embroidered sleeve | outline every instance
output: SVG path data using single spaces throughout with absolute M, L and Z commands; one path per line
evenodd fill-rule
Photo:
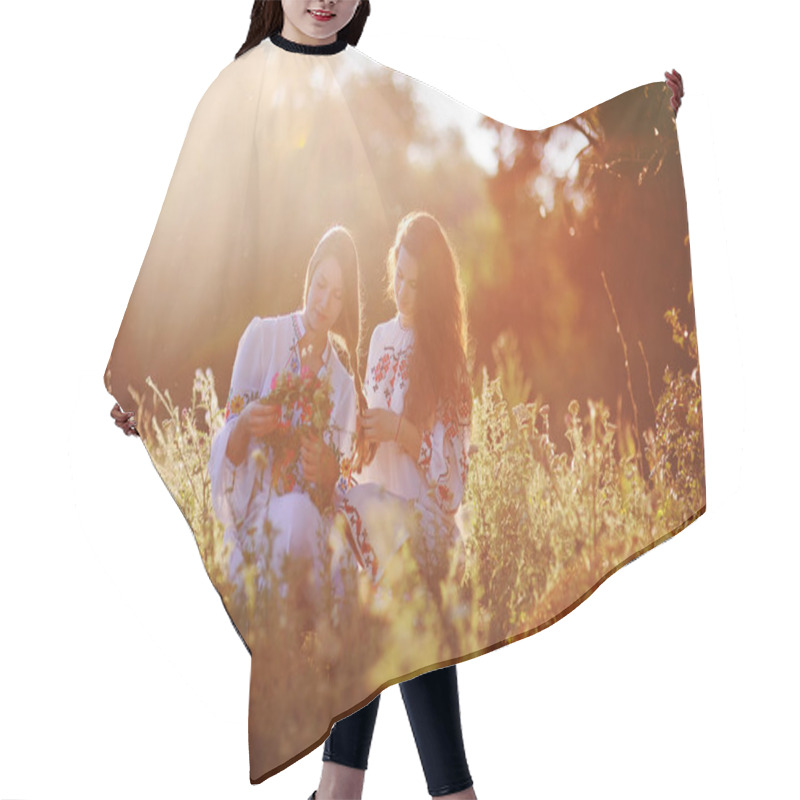
M 426 471 L 430 468 L 433 452 L 433 430 L 425 430 L 422 435 L 422 441 L 418 463 L 421 468 Z
M 240 415 L 249 402 L 258 398 L 258 392 L 254 390 L 238 393 L 234 395 L 231 389 L 225 409 L 225 422 L 234 419 Z
M 259 318 L 253 318 L 240 339 L 234 363 L 223 427 L 215 434 L 212 440 L 208 468 L 212 493 L 212 504 L 218 519 L 226 525 L 237 524 L 245 515 L 255 477 L 255 470 L 248 453 L 241 464 L 235 466 L 227 456 L 227 445 L 237 419 L 247 404 L 258 397 L 262 379 L 263 355 L 260 351 Z
M 249 402 L 258 398 L 263 378 L 260 367 L 262 359 L 258 349 L 258 340 L 257 331 L 260 318 L 254 318 L 245 330 L 240 339 L 233 367 L 230 388 L 225 410 L 225 424 L 239 416 Z
M 330 444 L 337 456 L 339 468 L 339 473 L 334 489 L 334 504 L 339 497 L 356 483 L 352 473 L 352 466 L 355 452 L 357 404 L 355 387 L 352 379 L 348 376 L 347 381 L 336 404 L 332 429 L 330 433 Z
M 380 325 L 375 330 L 371 339 L 366 383 L 367 399 L 380 401 L 386 408 L 391 408 L 394 395 L 403 395 L 408 385 L 408 370 L 409 346 L 399 344 L 390 337 L 385 336 Z
M 458 404 L 452 403 L 439 408 L 432 428 L 424 430 L 417 465 L 427 481 L 429 492 L 441 510 L 447 514 L 452 515 L 456 513 L 463 499 L 468 473 L 470 418 L 468 401 L 464 400 Z
M 389 358 L 388 354 L 382 352 L 380 340 L 380 326 L 377 326 L 373 332 L 371 337 L 368 357 L 367 362 L 367 372 L 365 388 L 374 392 L 378 391 L 388 372 L 389 362 Z

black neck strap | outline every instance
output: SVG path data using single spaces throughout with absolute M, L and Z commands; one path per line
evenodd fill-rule
M 311 45 L 303 44 L 287 39 L 281 33 L 277 32 L 270 36 L 270 40 L 274 45 L 290 52 L 314 55 L 329 55 L 341 52 L 346 48 L 348 43 L 345 39 L 338 39 L 331 43 L 319 45 Z

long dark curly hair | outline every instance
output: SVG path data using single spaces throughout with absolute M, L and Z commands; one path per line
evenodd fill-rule
M 387 255 L 387 276 L 389 290 L 393 298 L 396 267 L 400 249 L 404 247 L 419 265 L 417 307 L 414 314 L 415 342 L 409 362 L 408 388 L 404 405 L 405 413 L 411 421 L 425 426 L 440 404 L 455 416 L 464 417 L 471 415 L 472 405 L 467 357 L 468 337 L 465 303 L 456 254 L 445 232 L 436 218 L 427 212 L 416 211 L 406 215 L 399 223 L 395 240 Z
M 355 242 L 349 229 L 341 225 L 334 225 L 326 231 L 318 243 L 309 261 L 306 272 L 302 303 L 306 305 L 309 290 L 315 273 L 320 264 L 329 256 L 334 257 L 339 265 L 342 273 L 344 302 L 341 315 L 330 330 L 344 341 L 346 352 L 345 364 L 354 379 L 359 414 L 365 412 L 367 407 L 362 384 L 360 362 L 360 353 L 362 346 L 363 329 L 362 325 L 363 309 L 359 264 Z M 368 450 L 362 435 L 357 438 L 354 464 L 357 469 L 367 456 Z
M 283 29 L 284 19 L 282 4 L 277 0 L 255 0 L 251 13 L 251 25 L 246 39 L 234 58 L 239 57 L 276 32 L 280 33 Z M 368 16 L 370 12 L 370 0 L 361 0 L 351 21 L 337 33 L 337 40 L 345 39 L 352 47 L 358 43 Z

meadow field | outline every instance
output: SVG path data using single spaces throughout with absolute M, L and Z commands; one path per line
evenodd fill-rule
M 565 409 L 553 409 L 541 401 L 514 403 L 526 391 L 509 342 L 498 341 L 495 376 L 485 368 L 476 376 L 468 485 L 459 518 L 468 556 L 462 580 L 455 579 L 455 565 L 445 552 L 427 555 L 439 561 L 419 569 L 423 555 L 412 537 L 391 562 L 377 588 L 364 572 L 349 574 L 346 595 L 334 603 L 328 564 L 344 538 L 336 527 L 318 542 L 324 567 L 321 575 L 303 574 L 287 555 L 280 591 L 256 592 L 255 564 L 245 564 L 246 601 L 239 604 L 227 574 L 228 550 L 222 546 L 223 529 L 213 512 L 207 466 L 211 439 L 224 418 L 211 369 L 197 369 L 189 407 L 179 407 L 149 379 L 150 398 L 137 397 L 139 427 L 151 458 L 194 533 L 203 563 L 254 659 L 251 708 L 267 709 L 261 726 L 251 718 L 251 737 L 266 751 L 296 755 L 296 744 L 326 737 L 327 730 L 305 730 L 319 718 L 334 719 L 349 713 L 392 683 L 500 647 L 551 625 L 588 597 L 611 573 L 677 533 L 706 510 L 701 398 L 696 332 L 683 326 L 679 309 L 669 308 L 663 316 L 676 348 L 695 365 L 687 372 L 666 367 L 658 382 L 647 379 L 655 426 L 638 430 L 636 402 L 631 420 L 622 420 L 603 399 L 573 399 Z M 562 414 L 567 427 L 563 443 L 551 436 L 551 415 Z M 315 580 L 329 602 L 309 604 L 307 586 Z M 630 349 L 618 327 L 621 357 L 628 368 Z M 321 713 L 297 714 L 298 698 Z

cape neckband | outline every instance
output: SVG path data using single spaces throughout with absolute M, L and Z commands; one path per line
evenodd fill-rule
M 288 39 L 284 37 L 278 31 L 269 37 L 271 42 L 278 47 L 291 52 L 313 55 L 329 55 L 341 52 L 347 47 L 348 43 L 345 39 L 338 39 L 331 43 L 319 45 L 312 45 L 302 44 Z

